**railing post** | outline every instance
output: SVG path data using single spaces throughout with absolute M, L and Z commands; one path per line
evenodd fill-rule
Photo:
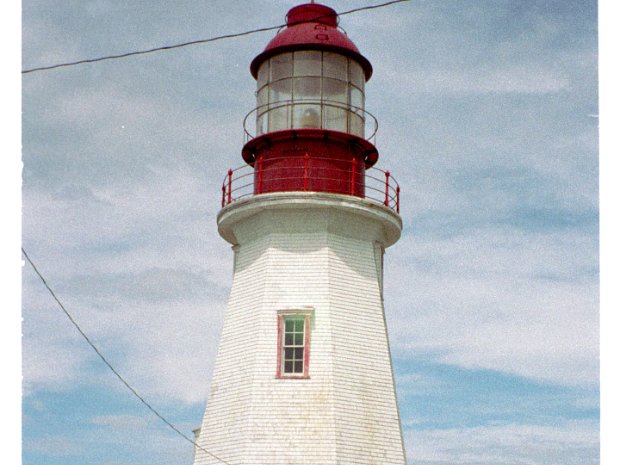
M 308 175 L 309 157 L 308 153 L 305 153 L 304 158 L 304 172 L 303 177 L 304 175 L 303 182 L 303 187 L 304 191 L 308 191 Z
M 389 206 L 389 181 L 390 173 L 391 172 L 387 171 L 385 173 L 385 197 L 384 204 L 385 206 Z
M 355 157 L 352 158 L 351 169 L 350 190 L 350 195 L 355 195 L 355 183 L 356 167 L 356 163 L 357 161 Z
M 222 184 L 222 196 L 221 205 L 222 209 L 226 204 L 225 202 L 226 194 L 226 189 L 225 184 Z
M 401 187 L 397 186 L 396 191 L 396 212 L 399 213 L 400 207 L 400 188 Z
M 232 200 L 232 177 L 233 171 L 234 170 L 230 169 L 228 171 L 228 195 L 227 200 L 228 204 L 230 204 Z

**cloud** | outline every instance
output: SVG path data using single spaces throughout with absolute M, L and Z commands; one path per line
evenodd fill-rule
M 571 234 L 551 232 L 525 233 L 507 229 L 469 231 L 464 235 L 450 235 L 442 239 L 407 236 L 396 247 L 398 254 L 388 254 L 386 258 L 386 310 L 393 350 L 398 354 L 411 353 L 424 353 L 439 361 L 472 368 L 486 368 L 567 385 L 581 384 L 592 385 L 598 382 L 598 275 L 591 263 L 596 260 L 596 245 L 590 242 L 589 236 L 577 231 Z
M 119 415 L 111 415 L 95 416 L 90 419 L 90 422 L 95 425 L 113 429 L 118 432 L 134 432 L 146 429 L 150 422 L 145 416 L 138 416 L 126 414 L 121 414 Z
M 68 184 L 80 184 L 92 188 L 114 188 L 117 184 L 148 183 L 151 178 L 163 171 L 170 173 L 189 169 L 207 172 L 210 166 L 218 175 L 204 178 L 206 186 L 220 182 L 230 161 L 213 155 L 233 150 L 227 148 L 228 141 L 221 135 L 235 133 L 241 135 L 242 109 L 236 119 L 224 117 L 227 112 L 218 97 L 210 97 L 212 109 L 208 112 L 196 112 L 193 104 L 181 99 L 175 101 L 156 95 L 161 82 L 151 76 L 155 88 L 146 90 L 131 83 L 117 82 L 87 86 L 69 87 L 64 81 L 52 82 L 43 94 L 32 92 L 33 97 L 24 100 L 24 136 L 28 143 L 25 159 L 24 182 L 27 188 L 32 185 L 60 191 Z
M 23 317 L 22 330 L 23 334 L 22 357 L 23 394 L 28 396 L 44 390 L 67 391 L 71 389 L 79 378 L 87 372 L 86 367 L 90 355 L 77 334 L 73 332 L 71 325 L 53 301 L 39 280 L 33 274 L 30 269 L 24 269 L 23 288 L 29 292 L 24 292 L 22 301 L 23 309 Z
M 47 457 L 76 457 L 84 454 L 84 448 L 82 443 L 74 438 L 60 435 L 52 435 L 54 436 L 39 437 L 35 440 L 29 439 L 25 439 L 23 446 L 28 449 L 30 453 L 43 455 Z
M 87 196 L 57 195 L 29 190 L 25 196 L 25 247 L 54 290 L 83 329 L 128 379 L 138 384 L 145 394 L 179 399 L 185 402 L 201 402 L 205 397 L 210 373 L 217 345 L 232 267 L 232 257 L 224 241 L 216 235 L 214 217 L 217 202 L 201 211 L 196 211 L 195 199 L 201 195 L 201 186 L 193 176 L 179 175 L 153 178 L 146 184 L 133 184 L 122 190 L 96 187 L 76 190 L 87 192 Z M 27 337 L 24 342 L 25 383 L 28 393 L 38 389 L 67 389 L 88 365 L 94 371 L 103 366 L 77 334 L 30 271 L 26 267 L 24 314 Z M 103 368 L 90 382 L 116 383 L 107 370 Z M 131 354 L 126 361 L 117 355 L 121 353 Z M 74 351 L 75 344 L 83 350 Z
M 408 463 L 418 465 L 510 465 L 536 464 L 540 463 L 570 465 L 594 465 L 599 463 L 599 442 L 598 423 L 589 421 L 563 422 L 557 426 L 523 425 L 494 425 L 443 430 L 411 430 L 405 433 L 405 442 L 410 445 L 407 451 Z
M 463 94 L 544 94 L 561 92 L 569 89 L 570 81 L 567 76 L 550 69 L 543 69 L 535 65 L 526 65 L 513 64 L 502 67 L 477 67 L 468 69 L 458 68 L 452 70 L 443 68 L 436 70 L 405 70 L 399 73 L 390 73 L 388 80 L 394 83 L 407 83 L 408 90 L 414 94 L 420 93 Z
M 100 307 L 100 300 L 93 296 L 87 303 L 75 307 L 67 305 L 73 317 L 105 357 L 131 385 L 148 398 L 168 403 L 179 401 L 186 403 L 203 403 L 208 391 L 210 375 L 221 327 L 224 301 L 191 303 L 186 300 L 173 304 L 134 304 L 121 300 L 114 301 L 117 305 Z M 48 307 L 43 310 L 56 318 L 50 325 L 45 323 L 50 319 L 41 317 L 35 322 L 26 311 L 28 321 L 25 325 L 27 338 L 23 350 L 25 395 L 32 395 L 39 391 L 63 392 L 81 386 L 103 384 L 127 397 L 131 395 L 79 336 L 58 309 Z M 119 354 L 132 354 L 128 358 Z
M 88 418 L 72 416 L 70 422 L 74 429 L 65 431 L 61 434 L 42 434 L 36 437 L 25 437 L 24 444 L 28 459 L 44 463 L 65 463 L 65 459 L 75 461 L 78 456 L 89 463 L 100 463 L 108 465 L 137 464 L 145 464 L 190 463 L 192 455 L 192 446 L 154 416 L 126 414 L 113 414 L 109 415 L 96 415 Z M 188 430 L 187 424 L 176 425 L 183 430 Z
M 69 279 L 62 288 L 69 291 L 56 291 L 69 311 L 85 333 L 123 377 L 148 398 L 164 399 L 167 403 L 177 400 L 188 403 L 201 403 L 206 397 L 222 321 L 226 293 L 220 290 L 213 291 L 207 279 L 195 279 L 193 295 L 183 290 L 187 284 L 187 273 L 182 270 L 167 270 L 167 279 L 159 280 L 159 270 L 155 270 L 156 281 L 144 280 L 150 273 L 127 274 L 127 280 L 135 282 L 134 291 L 144 290 L 145 294 L 128 297 L 124 291 L 131 292 L 132 288 L 104 282 L 108 276 L 104 273 L 77 280 Z M 130 395 L 103 364 L 55 305 L 38 306 L 26 300 L 25 320 L 24 363 L 25 393 L 29 395 L 39 390 L 66 391 L 78 385 L 85 386 L 101 383 L 125 395 Z M 159 293 L 145 291 L 147 287 Z M 33 287 L 38 283 L 32 283 L 26 289 Z
M 22 350 L 23 366 L 22 374 L 24 378 L 24 395 L 28 395 L 39 390 L 57 390 L 66 391 L 71 387 L 82 372 L 80 369 L 86 358 L 83 353 L 78 355 L 72 350 L 71 343 L 64 338 L 52 337 L 46 339 L 33 337 L 25 343 Z

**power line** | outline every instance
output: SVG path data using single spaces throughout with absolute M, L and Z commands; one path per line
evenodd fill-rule
M 54 299 L 67 317 L 80 334 L 105 364 L 113 373 L 132 393 L 142 403 L 154 414 L 176 433 L 202 451 L 226 465 L 233 465 L 208 451 L 199 445 L 193 440 L 187 436 L 166 419 L 145 400 L 119 373 L 110 363 L 84 332 L 72 316 L 66 309 L 28 255 L 23 247 L 21 249 L 22 253 L 44 285 Z
M 196 40 L 188 42 L 166 46 L 162 46 L 146 50 L 134 51 L 116 55 L 110 55 L 89 59 L 85 59 L 72 62 L 62 63 L 49 66 L 33 68 L 21 71 L 25 74 L 33 72 L 50 70 L 58 68 L 78 65 L 82 64 L 122 58 L 133 56 L 146 54 L 194 45 L 243 36 L 266 31 L 274 30 L 283 27 L 282 25 L 279 26 L 275 26 L 256 29 L 244 32 L 231 34 L 205 39 Z
M 20 72 L 25 74 L 42 71 L 46 71 L 63 67 L 67 67 L 96 62 L 117 59 L 163 51 L 184 47 L 192 45 L 201 44 L 232 38 L 240 37 L 266 31 L 276 30 L 286 26 L 286 24 L 261 28 L 238 33 L 228 34 L 205 39 L 201 39 L 182 43 L 123 53 L 115 55 L 108 55 L 95 58 L 86 59 L 27 69 Z M 411 0 L 393 0 L 381 4 L 365 6 L 337 13 L 338 16 L 341 16 L 367 10 L 375 9 L 384 7 L 399 3 L 405 2 Z

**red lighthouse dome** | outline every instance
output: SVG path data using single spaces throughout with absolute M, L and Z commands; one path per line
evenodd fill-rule
M 366 81 L 372 76 L 372 67 L 369 61 L 361 54 L 355 45 L 342 30 L 338 29 L 338 15 L 332 8 L 319 4 L 311 3 L 297 6 L 289 11 L 286 18 L 287 27 L 279 32 L 266 46 L 264 52 L 257 56 L 251 63 L 251 71 L 253 76 L 257 78 L 258 67 L 271 56 L 287 51 L 308 49 L 333 51 L 351 57 L 362 66 Z

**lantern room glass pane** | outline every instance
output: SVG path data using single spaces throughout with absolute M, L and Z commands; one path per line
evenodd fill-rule
M 352 60 L 349 60 L 350 82 L 357 87 L 362 90 L 364 89 L 365 78 L 363 70 L 360 64 Z
M 321 119 L 320 115 L 321 107 L 317 104 L 295 104 L 293 110 L 293 128 L 321 128 Z
M 281 79 L 281 80 L 273 82 L 269 85 L 270 90 L 269 95 L 269 103 L 287 101 L 292 99 L 292 79 Z
M 258 114 L 257 118 L 256 127 L 256 135 L 260 135 L 264 134 L 268 132 L 268 123 L 269 113 L 261 113 L 263 114 Z
M 323 78 L 323 100 L 334 102 L 338 102 L 343 104 L 347 104 L 347 83 L 339 80 L 328 78 Z
M 270 60 L 266 60 L 260 67 L 258 71 L 257 80 L 257 88 L 261 88 L 265 85 L 266 85 L 269 79 L 269 68 Z
M 298 52 L 294 52 L 294 76 L 321 76 L 322 66 L 322 59 L 320 51 L 302 51 Z
M 269 110 L 269 132 L 283 130 L 289 128 L 289 112 L 290 106 L 288 105 L 282 104 L 275 107 Z
M 321 79 L 318 77 L 304 77 L 302 78 L 294 78 L 294 82 L 293 95 L 294 100 L 319 100 L 321 95 Z
M 364 137 L 364 119 L 358 114 L 350 113 L 350 127 L 349 132 L 360 137 Z
M 347 72 L 347 68 L 348 60 L 345 56 L 338 54 L 330 52 L 324 52 L 323 57 L 323 77 L 336 78 L 344 81 L 348 80 Z
M 363 94 L 360 90 L 356 88 L 351 86 L 350 89 L 350 104 L 354 112 L 357 109 L 363 109 L 364 107 L 364 98 Z
M 323 118 L 324 116 L 323 128 L 343 132 L 347 132 L 347 118 L 348 110 L 336 106 L 328 105 L 323 106 Z
M 266 108 L 265 106 L 268 102 L 268 92 L 269 88 L 270 87 L 266 86 L 260 89 L 257 94 L 257 106 L 259 110 L 258 111 L 259 113 L 263 112 Z
M 271 82 L 284 78 L 292 76 L 293 65 L 292 60 L 292 53 L 285 53 L 273 57 L 270 61 L 271 74 L 270 79 Z

